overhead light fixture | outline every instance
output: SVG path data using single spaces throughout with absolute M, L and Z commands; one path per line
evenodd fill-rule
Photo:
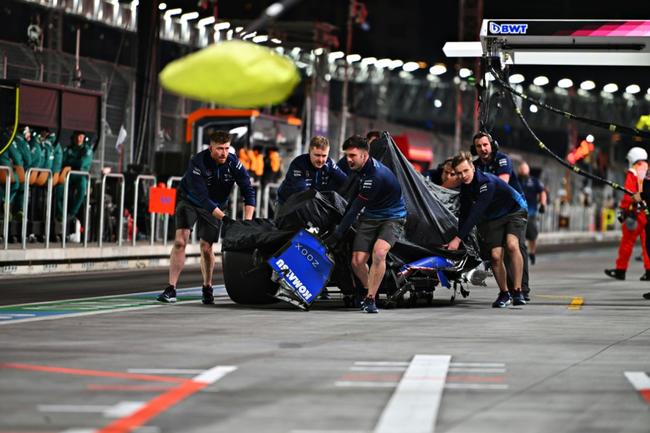
M 403 66 L 404 62 L 402 60 L 396 59 L 394 60 L 392 60 L 389 66 L 390 69 L 392 70 Z
M 447 72 L 447 68 L 445 64 L 439 63 L 438 63 L 429 68 L 429 72 L 434 75 L 438 76 L 443 74 Z
M 378 60 L 375 64 L 375 66 L 378 68 L 385 68 L 391 65 L 392 61 L 393 60 L 386 58 L 385 58 Z
M 204 27 L 212 24 L 215 23 L 216 20 L 214 16 L 210 16 L 212 17 L 208 17 L 200 19 L 197 23 L 198 26 L 200 27 Z
M 268 41 L 268 35 L 259 35 L 254 37 L 253 37 L 252 41 L 255 43 L 262 43 Z
M 442 101 L 439 99 L 435 99 L 434 102 L 434 107 L 439 108 L 443 107 L 442 106 Z
M 276 44 L 281 44 L 282 42 L 281 40 L 276 38 L 272 38 L 270 41 Z
M 367 66 L 372 65 L 377 63 L 377 59 L 374 57 L 366 57 L 361 60 L 361 65 L 363 66 Z
M 164 18 L 167 19 L 173 16 L 178 15 L 182 13 L 182 9 L 180 8 L 173 8 L 175 9 L 170 9 L 164 12 Z
M 470 69 L 466 68 L 461 68 L 458 75 L 462 78 L 466 78 L 472 75 L 472 71 Z
M 573 82 L 571 79 L 567 78 L 563 78 L 558 81 L 557 86 L 561 88 L 565 89 L 569 88 L 573 86 Z
M 626 87 L 625 92 L 632 95 L 639 93 L 641 90 L 640 86 L 636 84 L 631 84 Z
M 538 108 L 537 105 L 533 104 L 532 103 L 529 107 L 529 111 L 532 113 L 536 113 L 538 112 Z
M 314 54 L 318 56 L 322 55 L 324 51 L 325 50 L 321 47 L 314 49 Z
M 533 80 L 533 84 L 541 87 L 546 85 L 550 82 L 547 76 L 538 76 Z
M 418 70 L 420 67 L 419 63 L 415 62 L 406 62 L 402 67 L 404 71 L 408 72 L 412 72 Z
M 592 134 L 588 134 L 585 139 L 586 139 L 587 142 L 592 143 L 594 142 L 595 138 Z
M 361 60 L 361 55 L 357 54 L 350 54 L 346 56 L 346 59 L 348 63 L 353 63 L 358 61 Z
M 193 20 L 199 17 L 199 13 L 195 11 L 187 13 L 181 15 L 180 20 L 183 21 L 187 22 L 188 21 Z
M 607 93 L 615 93 L 619 89 L 617 84 L 613 83 L 608 83 L 603 87 L 603 91 Z
M 594 81 L 590 80 L 586 80 L 581 83 L 580 86 L 581 89 L 586 91 L 595 89 L 596 85 Z
M 525 79 L 523 75 L 521 74 L 513 74 L 513 75 L 509 77 L 509 82 L 512 84 L 518 84 L 522 83 Z
M 158 9 L 161 11 L 165 10 L 167 8 L 167 4 L 163 2 L 158 5 Z
M 329 53 L 328 58 L 330 61 L 334 61 L 342 58 L 346 55 L 341 51 L 337 51 Z
M 485 78 L 487 82 L 491 82 L 495 80 L 495 78 L 491 72 L 486 72 L 485 77 Z
M 265 14 L 270 17 L 276 17 L 281 14 L 284 10 L 284 6 L 281 2 L 277 2 L 272 4 L 266 9 Z
M 219 22 L 214 25 L 214 30 L 219 31 L 223 30 L 227 30 L 229 29 L 231 25 L 230 22 Z
M 235 33 L 239 33 L 243 31 L 244 29 L 244 27 L 242 26 L 237 26 L 235 29 Z

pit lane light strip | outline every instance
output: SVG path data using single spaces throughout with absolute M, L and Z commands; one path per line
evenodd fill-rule
M 434 433 L 435 425 L 439 407 L 451 359 L 451 355 L 415 355 L 398 385 L 388 404 L 382 414 L 373 433 L 395 433 L 408 431 L 410 433 Z

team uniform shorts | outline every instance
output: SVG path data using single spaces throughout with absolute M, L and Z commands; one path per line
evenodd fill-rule
M 526 230 L 527 220 L 527 210 L 519 210 L 497 219 L 483 222 L 478 227 L 479 235 L 481 239 L 482 247 L 488 251 L 497 247 L 504 247 L 506 243 L 506 238 L 507 234 L 515 235 L 519 240 L 523 239 Z
M 371 220 L 367 219 L 359 221 L 352 247 L 352 251 L 359 251 L 371 253 L 377 239 L 381 239 L 390 244 L 391 248 L 394 246 L 395 242 L 404 236 L 404 228 L 406 221 L 405 217 L 400 219 L 382 220 Z
M 530 241 L 534 241 L 537 239 L 538 235 L 537 217 L 538 216 L 534 215 L 532 216 L 528 216 L 525 238 Z
M 192 229 L 196 222 L 197 236 L 202 240 L 209 243 L 214 243 L 218 241 L 221 227 L 221 221 L 204 208 L 196 206 L 183 197 L 179 197 L 176 203 L 175 212 L 175 225 L 176 229 Z

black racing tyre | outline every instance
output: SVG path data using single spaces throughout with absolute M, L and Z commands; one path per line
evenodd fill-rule
M 278 285 L 271 280 L 272 271 L 270 267 L 261 263 L 261 260 L 256 259 L 256 254 L 252 251 L 224 251 L 222 256 L 224 281 L 225 287 L 228 294 L 231 299 L 238 304 L 259 305 L 265 305 L 277 302 L 279 301 L 271 296 L 276 292 Z M 254 269 L 256 269 L 252 272 L 248 272 Z

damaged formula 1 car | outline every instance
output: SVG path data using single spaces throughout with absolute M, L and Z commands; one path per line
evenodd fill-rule
M 222 242 L 224 283 L 230 297 L 235 303 L 256 305 L 273 303 L 282 300 L 306 311 L 326 286 L 336 286 L 342 292 L 345 305 L 349 307 L 359 302 L 359 295 L 351 264 L 351 247 L 355 229 L 350 229 L 343 239 L 331 250 L 326 247 L 323 241 L 344 215 L 348 201 L 356 195 L 358 182 L 353 174 L 340 193 L 309 190 L 292 195 L 277 211 L 274 219 L 237 220 L 224 226 Z M 450 252 L 442 247 L 454 236 L 457 225 L 458 193 L 430 183 L 419 174 L 400 152 L 390 135 L 384 131 L 381 138 L 373 141 L 370 154 L 393 171 L 400 183 L 408 214 L 405 229 L 405 239 L 398 241 L 388 255 L 386 273 L 379 290 L 379 296 L 385 307 L 416 304 L 419 298 L 431 304 L 436 287 L 449 289 L 452 302 L 458 292 L 465 298 L 469 293 L 468 284 L 485 285 L 485 279 L 488 275 L 479 256 L 478 244 L 474 235 L 464 245 L 465 249 Z

